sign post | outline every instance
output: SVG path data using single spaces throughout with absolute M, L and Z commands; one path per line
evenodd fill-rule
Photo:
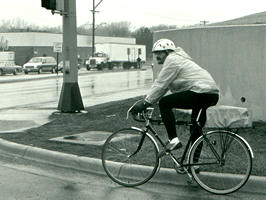
M 60 42 L 55 42 L 53 46 L 53 50 L 56 54 L 56 59 L 57 63 L 56 70 L 57 76 L 58 74 L 58 61 L 59 53 L 63 52 L 62 51 L 62 43 Z

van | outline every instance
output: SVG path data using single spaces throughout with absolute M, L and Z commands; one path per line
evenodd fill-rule
M 23 66 L 24 73 L 27 74 L 30 72 L 36 72 L 40 73 L 45 72 L 49 72 L 53 73 L 55 72 L 57 63 L 55 58 L 53 57 L 33 57 L 26 63 Z

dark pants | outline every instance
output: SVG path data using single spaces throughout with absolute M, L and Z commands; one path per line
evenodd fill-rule
M 167 131 L 168 135 L 168 137 L 170 140 L 177 136 L 176 129 L 175 118 L 174 114 L 172 110 L 173 108 L 186 109 L 192 109 L 191 120 L 192 124 L 195 122 L 200 110 L 202 109 L 202 111 L 199 120 L 201 127 L 205 126 L 206 120 L 206 109 L 209 107 L 217 104 L 220 95 L 216 94 L 201 93 L 197 93 L 190 91 L 183 91 L 185 92 L 175 93 L 171 94 L 163 97 L 159 102 L 159 106 L 161 114 L 162 120 L 163 121 Z M 199 127 L 194 127 L 192 126 L 190 130 L 190 131 L 192 135 L 192 144 L 201 134 L 199 128 Z

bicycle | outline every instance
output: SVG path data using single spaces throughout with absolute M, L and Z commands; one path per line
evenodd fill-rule
M 198 185 L 207 191 L 216 194 L 228 194 L 236 191 L 245 185 L 248 180 L 251 173 L 252 167 L 253 152 L 250 146 L 245 139 L 233 132 L 226 130 L 220 130 L 202 131 L 200 137 L 191 145 L 191 136 L 188 140 L 180 160 L 170 151 L 166 148 L 168 142 L 164 142 L 153 127 L 152 124 L 160 124 L 162 120 L 152 119 L 153 112 L 153 108 L 148 108 L 148 112 L 143 112 L 137 116 L 133 116 L 135 120 L 145 122 L 145 128 L 130 127 L 119 130 L 108 137 L 102 149 L 102 164 L 106 174 L 115 182 L 126 187 L 134 186 L 138 186 L 147 182 L 159 171 L 161 158 L 168 154 L 175 165 L 176 172 L 182 174 L 187 174 L 191 182 L 195 180 Z M 191 122 L 181 121 L 176 121 L 176 125 L 183 125 L 192 126 Z M 196 122 L 193 126 L 198 126 L 199 113 Z M 159 151 L 159 146 L 157 142 L 159 142 L 163 150 Z

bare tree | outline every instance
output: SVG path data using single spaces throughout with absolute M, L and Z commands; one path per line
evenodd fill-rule
M 97 36 L 101 36 L 120 37 L 130 37 L 131 33 L 130 27 L 131 23 L 126 21 L 123 21 L 121 22 L 105 23 L 103 23 L 97 26 L 96 24 L 96 27 L 95 32 Z M 87 24 L 82 25 L 77 28 L 77 32 L 80 34 L 92 35 L 92 28 L 90 23 L 85 23 Z
M 60 33 L 62 29 L 61 26 L 55 27 L 40 27 L 36 25 L 29 23 L 22 19 L 18 18 L 13 18 L 15 19 L 2 20 L 0 23 L 0 32 L 27 32 L 31 31 L 42 32 L 47 32 Z
M 131 35 L 130 26 L 131 23 L 126 21 L 121 21 L 123 22 L 114 22 L 110 24 L 107 30 L 107 31 L 110 36 L 119 37 L 129 37 Z
M 142 27 L 136 30 L 132 33 L 132 36 L 136 38 L 136 43 L 139 44 L 146 45 L 147 58 L 150 59 L 152 58 L 152 52 L 151 54 L 153 42 L 153 32 L 149 29 L 151 28 L 146 27 Z

